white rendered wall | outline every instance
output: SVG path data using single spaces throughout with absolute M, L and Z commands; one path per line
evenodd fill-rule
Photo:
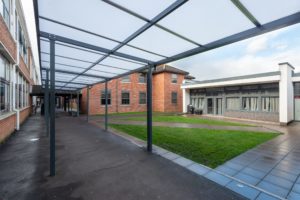
M 187 105 L 191 104 L 190 103 L 190 90 L 188 89 L 183 89 L 183 113 L 187 113 Z
M 279 83 L 279 107 L 280 123 L 282 124 L 286 124 L 294 120 L 294 92 L 293 88 L 292 75 L 294 68 L 288 63 L 280 63 L 279 65 L 279 69 L 281 73 L 281 77 Z

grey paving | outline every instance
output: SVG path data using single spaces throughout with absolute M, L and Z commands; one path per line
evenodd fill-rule
M 48 177 L 49 145 L 49 138 L 45 137 L 45 129 L 42 118 L 37 117 L 32 117 L 22 126 L 20 131 L 15 134 L 0 146 L 0 199 L 7 200 L 13 199 L 22 200 L 54 200 L 85 200 L 102 199 L 109 200 L 120 199 L 125 200 L 146 199 L 201 199 L 205 200 L 220 199 L 245 199 L 242 196 L 218 184 L 183 167 L 178 164 L 186 165 L 189 161 L 177 159 L 177 164 L 173 162 L 155 154 L 150 154 L 129 141 L 116 135 L 102 131 L 99 127 L 89 124 L 77 118 L 59 116 L 56 121 L 57 128 L 56 135 L 57 173 L 55 177 Z M 196 164 L 191 164 L 189 168 L 200 171 Z M 162 156 L 168 153 L 160 151 Z
M 277 125 L 264 124 L 265 127 L 269 129 L 283 132 L 283 134 L 238 156 L 218 167 L 217 170 L 259 188 L 271 193 L 278 195 L 282 198 L 293 199 L 299 199 L 300 191 L 299 185 L 300 181 L 299 177 L 300 175 L 300 123 L 295 122 L 286 127 L 276 126 Z M 266 194 L 260 194 L 256 199 L 272 199 L 273 197 Z

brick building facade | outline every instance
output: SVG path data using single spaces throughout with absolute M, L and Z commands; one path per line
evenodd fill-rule
M 31 112 L 32 99 L 29 95 L 33 84 L 38 84 L 38 73 L 36 69 L 32 55 L 29 38 L 23 13 L 22 6 L 19 0 L 11 0 L 9 1 L 0 1 L 0 128 L 0 142 L 7 138 L 10 134 L 19 129 L 20 124 L 24 122 Z
M 146 111 L 147 108 L 146 103 L 146 92 L 147 88 L 146 77 L 146 72 L 141 73 L 136 73 L 117 79 L 112 80 L 108 82 L 108 112 L 111 113 L 134 112 L 139 112 Z M 182 112 L 182 91 L 180 86 L 184 79 L 192 79 L 188 72 L 166 65 L 162 65 L 157 67 L 153 74 L 153 81 L 152 85 L 153 95 L 153 111 L 158 112 Z M 105 84 L 98 84 L 93 86 L 90 90 L 89 107 L 89 111 L 91 115 L 102 114 L 105 112 L 105 100 L 104 96 Z M 83 89 L 81 103 L 82 101 L 81 110 L 86 114 L 87 89 Z

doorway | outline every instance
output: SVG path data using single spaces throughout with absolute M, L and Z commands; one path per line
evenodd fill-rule
M 222 98 L 217 98 L 216 103 L 216 108 L 217 106 L 216 113 L 218 115 L 223 115 L 223 109 L 222 102 Z
M 209 114 L 213 114 L 213 98 L 208 98 L 207 101 L 207 113 Z

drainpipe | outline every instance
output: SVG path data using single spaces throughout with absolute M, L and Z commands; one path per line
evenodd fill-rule
M 16 111 L 16 125 L 15 129 L 18 130 L 20 129 L 20 112 L 17 108 L 16 110 L 16 89 L 15 84 L 16 86 L 16 81 L 17 77 L 16 70 L 17 65 L 15 64 L 13 65 L 12 82 L 12 98 L 13 96 L 12 103 L 12 109 L 15 113 Z

